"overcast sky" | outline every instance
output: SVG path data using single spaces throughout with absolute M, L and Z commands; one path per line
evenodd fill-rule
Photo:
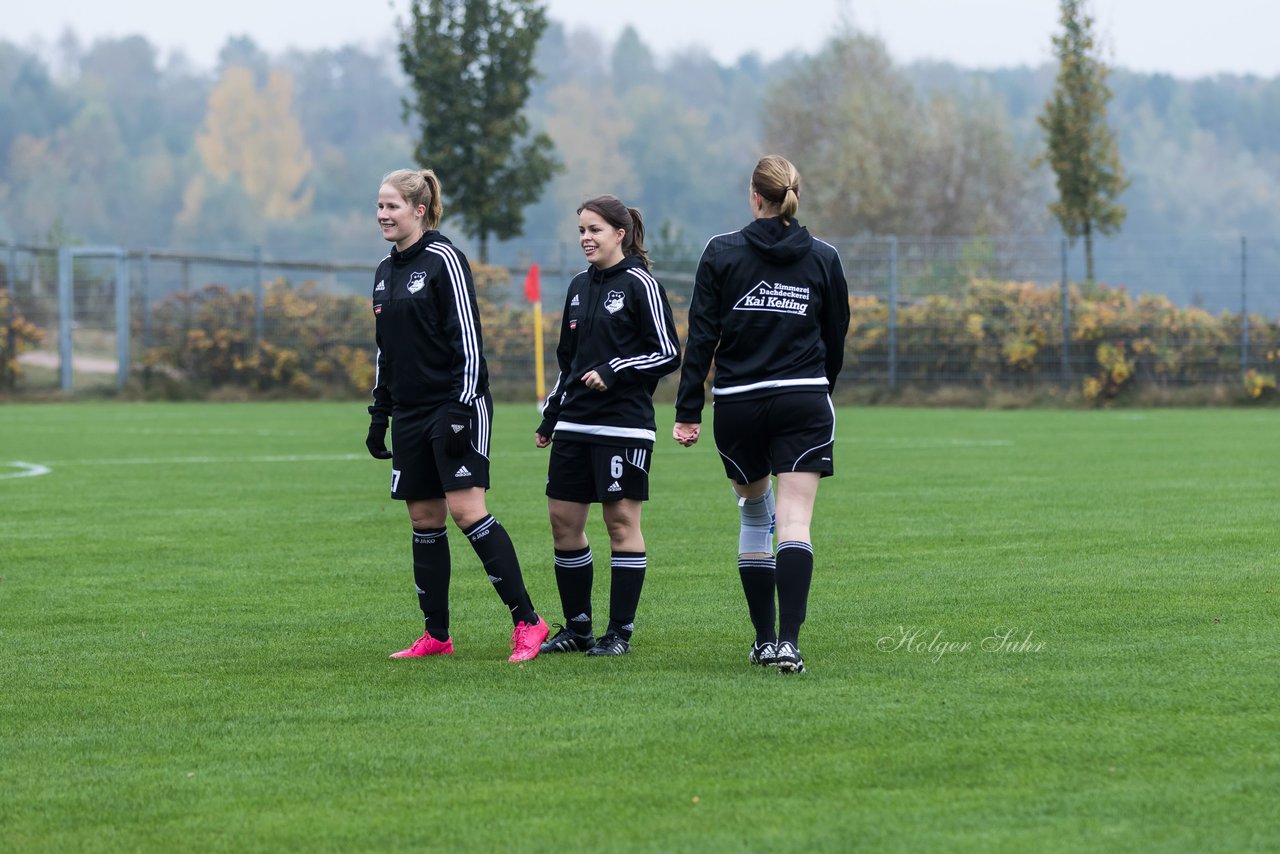
M 847 18 L 858 29 L 880 36 L 898 62 L 937 58 L 969 67 L 987 68 L 1051 62 L 1050 37 L 1056 28 L 1057 0 L 791 0 L 633 0 L 623 3 L 594 0 L 548 0 L 549 15 L 569 27 L 593 30 L 610 42 L 629 23 L 660 57 L 699 44 L 725 64 L 750 51 L 770 60 L 793 50 L 812 52 Z M 388 43 L 411 0 L 310 0 L 216 0 L 191 3 L 153 0 L 7 0 L 0 21 L 0 38 L 28 46 L 38 39 L 49 45 L 68 27 L 87 42 L 103 36 L 142 34 L 163 50 L 180 48 L 199 66 L 210 67 L 227 36 L 247 35 L 270 53 L 293 47 L 312 49 L 354 42 L 367 47 Z M 1280 1 L 1263 0 L 1091 0 L 1114 66 L 1142 72 L 1160 71 L 1187 78 L 1220 72 L 1280 76 L 1280 52 L 1275 43 L 1280 27 Z

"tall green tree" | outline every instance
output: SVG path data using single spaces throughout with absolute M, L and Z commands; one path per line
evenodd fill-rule
M 1126 208 L 1114 201 L 1128 185 L 1120 161 L 1116 140 L 1106 122 L 1107 106 L 1113 94 L 1107 84 L 1108 70 L 1093 32 L 1094 20 L 1088 12 L 1086 0 L 1060 0 L 1060 33 L 1052 38 L 1059 66 L 1054 92 L 1037 119 L 1046 136 L 1046 149 L 1037 162 L 1048 162 L 1056 176 L 1058 199 L 1048 208 L 1071 241 L 1084 237 L 1087 279 L 1094 280 L 1093 233 L 1109 234 L 1118 231 L 1126 216 Z
M 531 134 L 524 110 L 536 72 L 533 62 L 538 41 L 546 26 L 546 7 L 534 0 L 413 0 L 400 46 L 401 65 L 410 81 L 411 97 L 404 99 L 405 117 L 417 116 L 422 132 L 414 153 L 418 161 L 436 170 L 449 197 L 449 210 L 459 216 L 464 232 L 478 239 L 480 262 L 487 262 L 489 236 L 506 239 L 523 233 L 524 208 L 537 201 L 545 185 L 561 167 L 548 134 Z

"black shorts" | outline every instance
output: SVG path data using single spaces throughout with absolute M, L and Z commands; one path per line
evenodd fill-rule
M 448 409 L 447 405 L 406 410 L 394 409 L 391 423 L 392 459 L 391 498 L 398 500 L 422 500 L 443 498 L 446 492 L 475 487 L 489 488 L 489 448 L 493 406 L 491 395 L 487 392 L 472 403 L 471 444 L 465 453 L 458 457 L 449 457 L 445 452 L 443 439 Z
M 786 472 L 818 472 L 824 477 L 834 474 L 833 456 L 835 415 L 829 395 L 824 392 L 789 392 L 782 394 L 746 400 L 719 399 L 714 402 L 714 436 L 727 476 L 740 484 L 755 482 L 770 474 Z
M 552 443 L 546 492 L 549 498 L 577 503 L 611 502 L 624 498 L 640 501 L 648 501 L 651 449 L 591 443 L 563 439 L 557 436 Z

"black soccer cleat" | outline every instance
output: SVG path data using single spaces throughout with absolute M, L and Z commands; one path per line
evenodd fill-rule
M 630 642 L 615 632 L 608 632 L 596 641 L 594 646 L 585 653 L 589 656 L 618 656 L 628 654 L 630 650 Z
M 552 637 L 543 642 L 539 649 L 540 654 L 556 653 L 585 652 L 591 650 L 596 644 L 595 638 L 590 635 L 580 635 L 561 625 L 557 624 L 559 631 Z
M 789 642 L 781 642 L 777 647 L 775 661 L 778 671 L 785 674 L 801 673 L 805 672 L 804 660 L 796 647 Z
M 775 643 L 771 641 L 754 642 L 749 655 L 749 662 L 754 665 L 764 666 L 768 667 L 773 666 L 777 666 L 777 649 Z

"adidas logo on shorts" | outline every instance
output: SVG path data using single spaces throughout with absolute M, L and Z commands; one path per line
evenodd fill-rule
M 614 481 L 608 488 L 607 491 L 611 493 L 621 491 L 621 487 L 618 481 Z
M 463 477 L 469 477 L 473 475 L 464 464 L 455 472 L 454 477 L 460 478 Z

